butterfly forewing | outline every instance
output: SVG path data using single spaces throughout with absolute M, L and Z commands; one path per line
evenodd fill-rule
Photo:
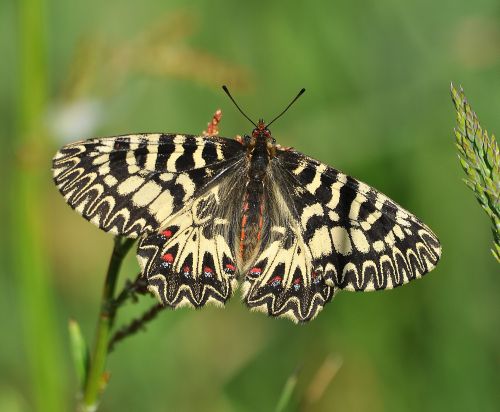
M 311 251 L 316 266 L 320 267 L 326 277 L 331 277 L 338 288 L 351 290 L 372 290 L 397 287 L 423 275 L 433 269 L 440 257 L 441 251 L 438 240 L 431 230 L 412 214 L 379 192 L 365 184 L 319 162 L 296 152 L 289 151 L 281 153 L 281 160 L 290 186 L 297 189 L 290 195 L 290 200 L 300 221 L 302 234 Z
M 63 147 L 55 156 L 53 162 L 54 180 L 69 205 L 84 217 L 104 230 L 119 235 L 134 237 L 157 230 L 168 217 L 178 211 L 224 173 L 243 153 L 242 146 L 234 140 L 170 134 L 140 134 L 88 140 L 74 143 Z

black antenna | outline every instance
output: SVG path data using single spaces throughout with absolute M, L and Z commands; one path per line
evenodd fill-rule
M 228 89 L 224 84 L 222 87 L 222 88 L 224 91 L 229 97 L 240 112 L 243 116 L 247 119 L 256 127 L 257 127 L 257 124 L 248 117 L 239 106 L 234 99 L 230 93 Z
M 285 109 L 270 122 L 265 126 L 268 127 L 275 121 L 284 114 L 297 99 L 305 92 L 305 88 L 302 88 L 297 95 L 288 105 Z

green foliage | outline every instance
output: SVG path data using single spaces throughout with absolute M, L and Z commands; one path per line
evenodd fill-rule
M 293 394 L 297 384 L 298 378 L 298 370 L 295 370 L 288 378 L 286 381 L 279 399 L 278 403 L 276 407 L 275 412 L 282 412 L 286 411 L 290 404 L 292 399 Z
M 87 379 L 90 359 L 88 346 L 77 321 L 70 319 L 68 323 L 68 327 L 70 339 L 70 343 L 73 360 L 73 364 L 76 372 L 80 389 L 82 392 Z
M 464 94 L 462 87 L 457 91 L 452 84 L 451 89 L 452 98 L 457 111 L 457 125 L 455 129 L 456 143 L 459 153 L 459 157 L 461 165 L 467 175 L 465 182 L 474 193 L 478 201 L 491 220 L 494 240 L 494 248 L 491 252 L 500 264 L 500 152 L 494 135 L 489 136 L 486 130 L 481 127 L 477 116 L 470 106 Z
M 22 328 L 22 344 L 16 345 L 23 348 L 27 361 L 25 366 L 28 372 L 27 380 L 32 384 L 29 390 L 30 397 L 37 411 L 44 412 L 57 412 L 65 410 L 66 384 L 63 378 L 63 367 L 60 361 L 62 333 L 58 331 L 55 315 L 54 286 L 51 280 L 51 266 L 46 257 L 48 247 L 44 241 L 44 235 L 47 230 L 45 219 L 40 219 L 39 212 L 33 205 L 40 205 L 44 192 L 44 178 L 49 174 L 40 167 L 49 140 L 42 120 L 48 99 L 47 64 L 47 41 L 44 30 L 44 19 L 47 3 L 43 0 L 23 0 L 18 3 L 18 16 L 17 36 L 8 36 L 17 41 L 21 69 L 14 79 L 18 80 L 16 91 L 17 114 L 16 137 L 12 142 L 16 156 L 11 156 L 12 177 L 8 180 L 11 185 L 8 189 L 9 201 L 9 214 L 6 220 L 15 228 L 6 245 L 15 264 L 8 273 L 10 279 L 14 279 L 17 285 L 16 304 L 19 308 Z M 13 310 L 9 307 L 7 313 L 11 316 Z

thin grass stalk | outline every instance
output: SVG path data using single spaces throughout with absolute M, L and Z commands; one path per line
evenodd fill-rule
M 33 390 L 34 410 L 56 412 L 65 410 L 65 390 L 60 345 L 60 338 L 55 325 L 54 304 L 50 279 L 50 270 L 43 238 L 45 220 L 40 215 L 43 210 L 44 186 L 44 178 L 48 176 L 47 168 L 43 161 L 44 133 L 41 120 L 45 112 L 47 96 L 47 79 L 45 29 L 45 0 L 22 0 L 18 3 L 19 75 L 19 84 L 17 139 L 15 143 L 17 156 L 13 166 L 11 186 L 11 222 L 14 229 L 11 238 L 13 270 L 19 292 L 18 298 L 24 330 L 24 349 L 26 353 L 28 368 Z

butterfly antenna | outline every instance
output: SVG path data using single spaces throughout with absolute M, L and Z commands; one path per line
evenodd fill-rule
M 305 91 L 305 88 L 302 88 L 297 95 L 288 105 L 285 109 L 270 122 L 265 126 L 268 127 L 275 121 L 283 115 L 292 105 Z
M 222 87 L 222 88 L 243 116 L 248 120 L 256 127 L 258 125 L 247 116 L 236 102 L 235 100 L 230 93 L 228 89 L 224 84 Z

